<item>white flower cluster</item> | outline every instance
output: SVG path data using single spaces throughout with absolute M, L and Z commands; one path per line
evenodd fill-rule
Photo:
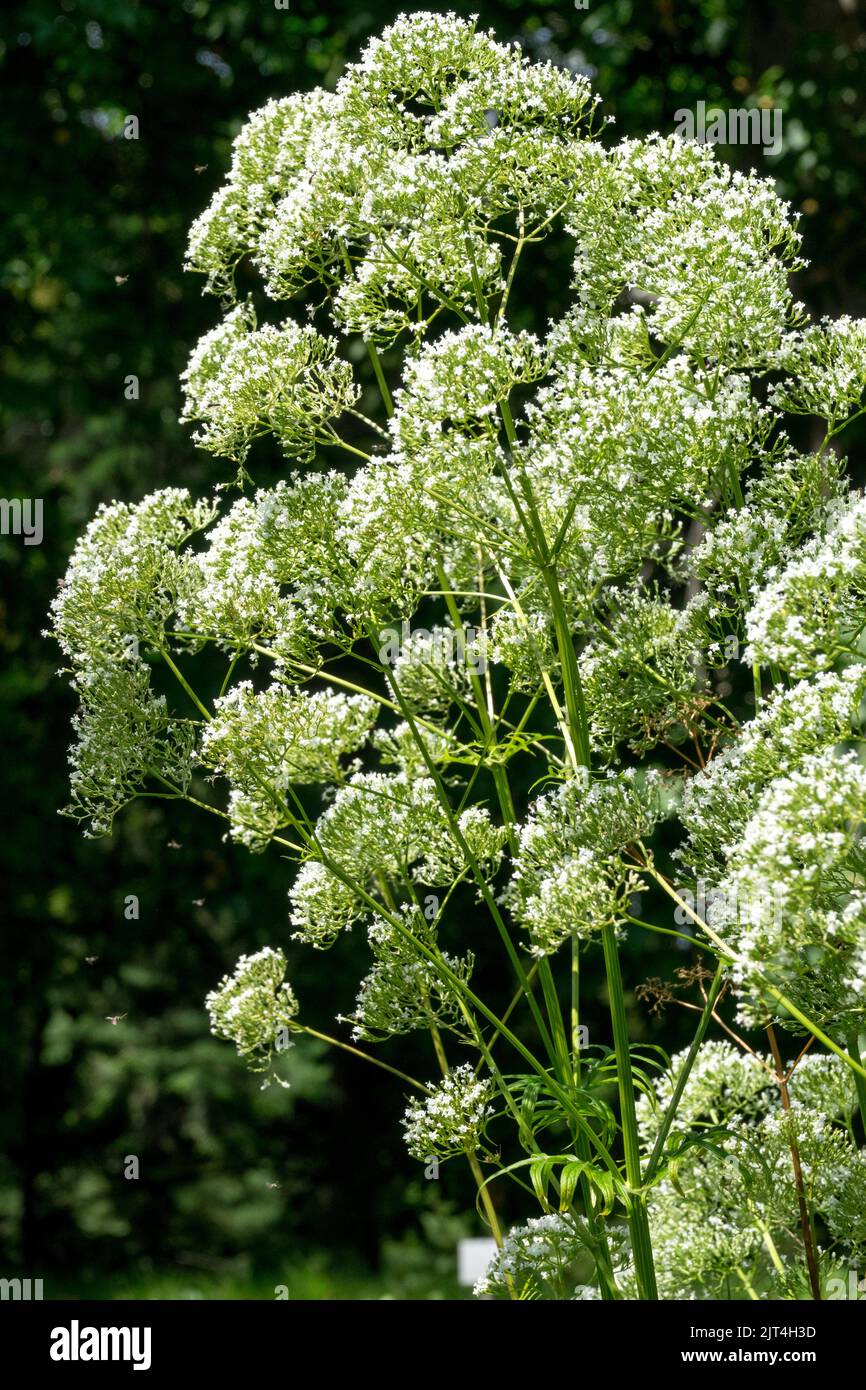
M 744 1053 L 727 1041 L 707 1040 L 702 1046 L 692 1066 L 674 1121 L 673 1134 L 684 1133 L 701 1126 L 723 1126 L 736 1117 L 754 1120 L 778 1101 L 778 1089 L 764 1059 L 753 1053 Z M 653 1089 L 642 1093 L 637 1100 L 637 1114 L 640 1136 L 646 1147 L 651 1149 L 657 1137 L 661 1122 L 687 1057 L 686 1051 L 672 1056 L 670 1067 L 655 1079 Z M 832 1079 L 838 1084 L 840 1078 L 837 1072 Z
M 481 1279 L 475 1284 L 473 1292 L 476 1297 L 499 1298 L 541 1298 L 559 1300 L 597 1300 L 601 1296 L 595 1284 L 581 1282 L 591 1273 L 593 1240 L 584 1217 L 568 1213 L 549 1213 L 510 1229 Z M 610 1223 L 606 1231 L 615 1279 L 619 1282 L 628 1274 L 630 1259 L 627 1228 L 620 1223 Z
M 839 675 L 826 673 L 774 692 L 737 738 L 720 752 L 705 769 L 687 781 L 679 814 L 689 838 L 680 856 L 698 878 L 717 879 L 750 818 L 755 814 L 759 797 L 777 776 L 795 771 L 806 757 L 830 752 L 837 743 L 860 732 L 859 709 L 866 690 L 866 665 L 855 665 Z
M 711 529 L 707 529 L 691 557 L 694 573 L 729 614 L 737 611 L 735 592 L 743 587 L 753 600 L 771 573 L 796 558 L 800 545 L 825 524 L 834 506 L 845 497 L 845 485 L 840 478 L 842 460 L 832 451 L 815 454 L 798 454 L 782 439 L 776 456 L 768 457 L 765 468 L 746 483 L 744 505 L 730 507 Z
M 137 660 L 138 648 L 159 646 L 172 613 L 178 589 L 182 587 L 182 563 L 178 552 L 183 543 L 212 520 L 216 510 L 210 502 L 194 502 L 187 489 L 172 488 L 153 493 L 134 505 L 119 502 L 101 506 L 77 544 L 51 609 L 54 634 L 72 664 L 74 677 L 84 681 L 122 660 Z
M 497 216 L 521 206 L 555 208 L 567 183 L 567 151 L 595 106 L 585 81 L 551 65 L 530 64 L 517 48 L 501 45 L 462 18 L 421 13 L 401 18 L 367 46 L 359 62 L 350 67 L 333 95 L 320 93 L 266 105 L 238 140 L 228 184 L 192 230 L 188 264 L 207 274 L 211 288 L 230 290 L 236 263 L 245 252 L 252 257 L 273 297 L 286 297 L 314 278 L 331 285 L 337 322 L 350 331 L 387 343 L 434 311 L 420 307 L 419 281 L 462 313 L 476 312 L 476 286 L 490 294 L 502 287 L 501 253 L 495 241 L 467 224 L 467 210 Z
M 746 623 L 749 646 L 745 654 L 746 660 L 778 664 L 796 676 L 831 667 L 859 636 L 866 621 L 863 606 L 866 593 L 866 495 L 854 494 L 846 505 L 837 504 L 825 528 L 802 547 L 797 555 L 779 571 L 771 571 L 748 613 Z
M 540 687 L 545 672 L 550 673 L 557 666 L 550 613 L 546 607 L 535 608 L 531 600 L 522 595 L 521 614 L 517 613 L 513 608 L 503 605 L 494 616 L 488 632 L 482 640 L 479 649 L 485 659 L 508 668 L 513 689 L 525 693 L 532 693 Z
M 469 853 L 490 879 L 495 875 L 501 862 L 503 847 L 507 833 L 505 827 L 494 825 L 487 809 L 479 804 L 468 808 L 457 816 L 456 821 L 460 836 Z M 448 885 L 466 870 L 464 851 L 456 835 L 450 833 L 439 835 L 430 842 L 415 874 L 420 882 L 432 885 Z
M 143 653 L 168 647 L 167 628 L 184 581 L 183 559 L 178 548 L 214 516 L 211 503 L 195 503 L 185 489 L 168 489 L 149 495 L 135 506 L 119 503 L 101 507 L 77 545 L 51 610 L 53 631 L 70 663 L 72 684 L 81 701 L 73 726 L 78 740 L 70 751 L 72 801 L 68 813 L 88 823 L 90 835 L 110 834 L 115 814 L 149 783 L 186 791 L 192 775 L 195 729 L 188 719 L 174 717 L 165 697 L 151 689 L 151 669 Z
M 404 391 L 395 429 L 396 444 L 407 454 L 419 447 L 436 445 L 435 435 L 441 432 L 440 422 L 447 420 L 453 428 L 485 434 L 489 420 L 496 421 L 498 404 L 507 399 L 515 385 L 526 385 L 543 378 L 548 364 L 541 342 L 527 331 L 515 334 L 503 326 L 495 329 L 485 325 L 471 325 L 444 334 L 430 343 L 418 357 L 407 362 Z
M 292 476 L 269 490 L 259 490 L 253 499 L 241 497 L 207 533 L 205 549 L 183 552 L 184 569 L 177 602 L 177 621 L 187 643 L 194 648 L 198 641 L 212 640 L 231 651 L 248 651 L 252 643 L 266 644 L 289 666 L 294 657 L 313 662 L 316 644 L 335 636 L 335 610 L 352 607 L 352 576 L 335 534 L 339 508 L 346 494 L 346 480 L 340 473 L 332 472 Z
M 403 1120 L 405 1142 L 411 1155 L 423 1161 L 432 1156 L 446 1158 L 457 1154 L 476 1152 L 481 1146 L 486 1126 L 495 1111 L 493 1106 L 494 1086 L 490 1079 L 479 1077 L 469 1063 L 454 1068 L 423 1100 L 411 1100 Z
M 566 222 L 578 244 L 575 266 L 580 300 L 605 311 L 624 286 L 639 289 L 650 304 L 651 329 L 661 340 L 684 345 L 699 359 L 711 359 L 758 370 L 770 364 L 786 325 L 797 319 L 801 307 L 793 304 L 787 281 L 788 271 L 798 267 L 799 238 L 791 222 L 789 207 L 777 197 L 771 181 L 735 172 L 714 158 L 711 146 L 657 135 L 644 141 L 623 141 L 603 164 L 590 168 L 569 207 Z
M 395 601 L 410 612 L 424 589 L 437 586 L 437 560 L 459 587 L 476 581 L 478 564 L 474 517 L 513 517 L 505 485 L 496 470 L 505 464 L 497 433 L 497 407 L 515 386 L 535 381 L 543 369 L 540 346 L 530 335 L 469 325 L 421 346 L 406 362 L 403 388 L 396 395 L 395 412 L 388 424 L 390 451 L 359 470 L 351 481 L 341 510 L 338 537 L 355 570 L 360 611 L 375 612 L 382 605 L 391 616 Z
M 266 947 L 256 953 L 240 957 L 233 974 L 224 976 L 219 986 L 208 995 L 205 1001 L 214 1035 L 234 1042 L 240 1056 L 244 1057 L 252 1069 L 260 1072 L 269 1070 L 274 1050 L 283 1050 L 299 1008 L 297 1000 L 289 984 L 284 981 L 286 961 L 282 951 Z
M 310 325 L 301 327 L 288 320 L 278 327 L 267 325 L 257 328 L 253 306 L 246 304 L 233 308 L 223 322 L 200 340 L 182 377 L 186 394 L 182 421 L 199 421 L 201 427 L 194 437 L 199 446 L 243 464 L 254 438 L 270 433 L 278 438 L 285 454 L 304 463 L 312 459 L 329 422 L 353 406 L 359 393 L 350 364 L 336 357 L 336 340 L 322 336 Z
M 824 418 L 831 427 L 838 426 L 853 411 L 861 407 L 866 381 L 866 319 L 854 320 L 844 314 L 835 320 L 825 319 L 785 338 L 775 356 L 774 365 L 792 375 L 770 389 L 774 406 L 793 414 L 813 415 Z
M 375 921 L 368 930 L 368 940 L 376 962 L 361 983 L 352 1020 L 355 1040 L 378 1041 L 435 1025 L 464 1037 L 465 1025 L 453 986 L 407 936 L 398 932 L 390 922 Z M 418 910 L 406 908 L 403 914 L 406 926 L 416 939 L 428 945 L 435 944 L 435 932 Z M 453 974 L 465 984 L 471 979 L 475 956 L 470 952 L 460 959 L 442 951 L 441 959 Z
M 587 785 L 585 779 L 572 779 L 535 800 L 519 833 L 519 846 L 506 899 L 515 918 L 529 929 L 532 952 L 538 956 L 553 953 L 572 936 L 587 937 L 606 924 L 620 924 L 627 913 L 629 897 L 640 885 L 621 852 L 636 840 L 648 834 L 663 814 L 659 776 L 652 773 L 640 779 L 631 768 L 618 776 L 613 774 Z
M 230 787 L 229 808 L 233 836 L 253 849 L 264 849 L 275 831 L 292 820 L 288 788 L 313 783 L 339 783 L 347 776 L 341 760 L 364 744 L 375 717 L 375 703 L 367 697 L 326 690 L 309 694 L 276 681 L 266 690 L 256 691 L 250 681 L 237 683 L 225 696 L 217 700 L 215 715 L 202 731 L 201 762 L 227 778 Z
M 675 1299 L 744 1296 L 742 1277 L 747 1270 L 753 1282 L 771 1290 L 770 1297 L 792 1297 L 788 1284 L 795 1279 L 804 1257 L 791 1233 L 799 1229 L 798 1202 L 791 1151 L 792 1140 L 798 1149 L 807 1203 L 814 1216 L 825 1223 L 832 1246 L 850 1258 L 861 1259 L 866 1239 L 866 1166 L 846 1126 L 836 1122 L 848 1115 L 854 1102 L 849 1071 L 836 1057 L 808 1054 L 798 1062 L 789 1084 L 793 1110 L 786 1115 L 772 1064 L 725 1041 L 705 1044 L 688 1078 L 668 1144 L 697 1136 L 708 1141 L 680 1148 L 675 1171 L 651 1188 L 650 1219 L 661 1297 Z M 670 1071 L 657 1080 L 654 1092 L 640 1097 L 638 1109 L 643 1139 L 650 1147 L 686 1054 L 673 1057 Z M 830 1252 L 820 1252 L 823 1265 Z
M 195 727 L 186 720 L 172 718 L 166 698 L 151 691 L 149 670 L 143 662 L 132 661 L 99 670 L 78 681 L 80 705 L 72 720 L 77 741 L 69 751 L 71 801 L 65 813 L 86 823 L 85 834 L 93 838 L 111 833 L 115 815 L 149 784 L 183 793 L 188 790 L 195 764 Z
M 762 985 L 767 976 L 792 999 L 845 1034 L 855 1022 L 866 974 L 866 900 L 862 874 L 862 824 L 866 770 L 854 752 L 839 750 L 843 742 L 860 738 L 860 708 L 866 688 L 866 667 L 857 664 L 840 675 L 826 673 L 773 695 L 737 739 L 687 784 L 680 815 L 689 837 L 678 856 L 698 878 L 705 878 L 713 887 L 709 924 L 737 950 L 734 978 L 741 993 L 740 1010 L 744 1021 L 761 1021 L 774 1007 Z
M 857 1094 L 854 1078 L 849 1068 L 836 1055 L 810 1052 L 798 1064 L 788 1085 L 792 1106 L 801 1106 L 808 1110 L 819 1111 L 831 1120 L 846 1119 L 851 1115 L 857 1104 Z
M 286 634 L 292 630 L 296 607 L 282 591 L 275 557 L 267 546 L 261 523 L 261 505 L 242 497 L 208 532 L 206 549 L 185 553 L 184 587 L 178 598 L 177 617 L 181 629 L 200 635 L 203 640 L 212 637 L 222 645 L 246 649 L 254 640 L 285 643 Z
M 523 455 L 546 528 L 552 541 L 568 512 L 572 513 L 561 561 L 566 572 L 571 568 L 582 591 L 619 576 L 636 576 L 648 555 L 663 554 L 673 512 L 706 502 L 723 466 L 741 471 L 766 428 L 766 415 L 750 396 L 748 379 L 740 373 L 721 374 L 717 382 L 683 355 L 673 356 L 650 375 L 632 362 L 622 365 L 587 360 L 582 343 L 584 314 L 568 315 L 551 333 L 551 382 L 540 389 L 526 410 L 530 428 Z M 631 316 L 631 335 L 643 327 L 641 316 Z
M 193 223 L 188 242 L 187 267 L 208 275 L 207 289 L 219 294 L 232 293 L 235 266 L 260 236 L 273 213 L 275 203 L 303 166 L 310 135 L 332 106 L 334 98 L 320 90 L 271 101 L 251 115 L 234 142 L 233 158 L 226 185 L 215 195 L 209 208 Z
M 444 715 L 457 700 L 465 698 L 469 687 L 469 676 L 466 647 L 459 634 L 452 628 L 435 625 L 430 631 L 422 630 L 411 633 L 402 645 L 393 665 L 393 677 L 399 692 L 411 709 L 429 715 Z
M 822 753 L 806 757 L 790 774 L 775 778 L 759 798 L 739 840 L 728 853 L 727 872 L 720 882 L 719 911 L 712 924 L 735 945 L 738 955 L 732 972 L 740 995 L 740 1013 L 745 1021 L 760 1022 L 766 1015 L 764 981 L 769 977 L 787 995 L 845 1036 L 861 1022 L 863 993 L 866 988 L 866 885 L 863 881 L 863 832 L 866 813 L 866 768 L 854 754 Z
M 302 866 L 291 891 L 291 920 L 299 939 L 320 947 L 331 945 L 342 930 L 369 914 L 369 905 L 329 866 L 336 866 L 358 883 L 380 892 L 384 881 L 415 881 L 429 886 L 450 885 L 466 868 L 431 777 L 411 777 L 403 773 L 354 773 L 316 823 L 315 843 L 322 860 L 313 856 Z M 493 826 L 484 807 L 471 807 L 459 817 L 458 824 L 471 851 L 493 873 L 498 865 L 503 837 L 501 829 Z
M 625 593 L 603 634 L 587 643 L 579 662 L 592 744 L 610 759 L 624 742 L 635 752 L 645 752 L 662 737 L 674 738 L 693 723 L 703 707 L 703 683 L 695 663 L 696 637 L 693 609 L 676 610 L 667 599 L 651 592 Z

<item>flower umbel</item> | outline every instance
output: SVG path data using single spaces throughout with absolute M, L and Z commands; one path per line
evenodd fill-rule
M 225 975 L 219 986 L 208 995 L 205 1001 L 214 1035 L 234 1042 L 240 1055 L 254 1071 L 267 1073 L 263 1089 L 274 1080 L 284 1087 L 289 1084 L 274 1073 L 271 1065 L 274 1051 L 282 1051 L 289 1045 L 288 1036 L 300 1007 L 290 985 L 284 979 L 287 960 L 281 951 L 266 946 L 256 953 L 240 957 L 232 975 Z

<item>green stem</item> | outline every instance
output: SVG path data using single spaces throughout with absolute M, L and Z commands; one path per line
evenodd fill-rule
M 646 1196 L 642 1183 L 639 1136 L 637 1126 L 633 1077 L 631 1069 L 627 1015 L 615 931 L 613 924 L 607 923 L 601 930 L 610 1002 L 610 1009 L 616 1058 L 626 1175 L 630 1195 L 629 1218 L 638 1290 L 641 1298 L 654 1301 L 658 1296 L 648 1219 Z
M 668 936 L 684 941 L 702 950 L 706 948 L 706 943 L 685 933 L 669 928 L 665 928 L 635 917 L 629 914 L 624 914 L 626 921 L 649 931 Z
M 292 1027 L 292 1031 L 300 1031 L 339 1049 L 347 1052 L 397 1077 L 426 1094 L 430 1094 L 429 1088 L 414 1078 L 385 1062 L 342 1041 L 308 1026 L 295 1023 Z
M 371 455 L 365 451 L 360 449 L 344 440 L 335 434 L 331 434 L 326 436 L 316 437 L 316 442 L 325 445 L 329 445 L 340 448 L 345 451 L 367 462 L 371 461 Z
M 774 1028 L 769 1024 L 767 1032 L 776 1069 L 776 1080 L 779 1087 L 783 1110 L 790 1126 L 789 1147 L 797 1196 L 801 1230 L 808 1274 L 813 1300 L 821 1301 L 820 1282 L 816 1251 L 816 1241 L 812 1218 L 807 1199 L 792 1107 L 783 1063 Z
M 452 837 L 469 867 L 504 944 L 516 976 L 521 985 L 548 1054 L 553 1056 L 552 1042 L 533 994 L 529 986 L 524 968 L 480 865 L 464 836 L 454 815 L 440 777 L 424 740 L 419 731 L 413 714 L 403 697 L 392 672 L 388 677 L 397 702 L 433 782 Z
M 570 1004 L 570 1020 L 572 1055 L 572 1077 L 576 1088 L 580 1086 L 581 1074 L 580 1043 L 580 979 L 579 940 L 575 935 L 571 937 Z
M 657 1299 L 657 1289 L 645 1195 L 641 1185 L 640 1154 L 627 1023 L 617 944 L 613 927 L 609 924 L 602 933 L 617 1068 L 627 1181 L 630 1192 L 628 1215 L 639 1291 L 642 1298 Z M 552 562 L 529 482 L 520 478 L 529 518 L 527 539 L 534 545 L 553 610 L 555 633 L 561 669 L 572 757 L 588 771 L 592 762 L 586 709 L 576 655 L 556 567 Z M 516 431 L 507 401 L 502 401 L 500 410 L 508 442 L 513 447 L 516 442 Z M 519 508 L 519 514 L 525 527 L 524 512 Z
M 770 1256 L 772 1262 L 778 1274 L 784 1277 L 784 1266 L 779 1255 L 778 1251 L 769 1228 L 761 1218 L 756 1215 L 756 1225 L 761 1232 L 764 1243 Z
M 855 1082 L 861 1119 L 866 1134 L 866 1074 L 862 1075 L 855 1071 Z M 859 1045 L 859 1034 L 856 1025 L 847 1036 L 848 1055 L 853 1059 L 862 1070 L 862 1058 Z
M 467 1151 L 467 1158 L 494 1238 L 499 1249 L 503 1247 L 503 1235 L 496 1211 L 491 1198 L 489 1188 L 486 1184 L 476 1153 Z M 511 1279 L 511 1275 L 506 1275 L 511 1298 L 516 1300 L 518 1296 Z
M 380 359 L 375 347 L 372 342 L 367 342 L 367 349 L 386 412 L 389 417 L 393 415 L 394 411 L 393 401 L 386 381 Z
M 197 695 L 172 659 L 167 649 L 162 648 L 161 653 L 166 663 L 193 703 L 207 721 L 210 722 L 212 716 Z
M 609 1246 L 603 1223 L 594 1208 L 591 1187 L 585 1174 L 581 1174 L 579 1182 L 587 1221 L 598 1242 L 596 1259 L 602 1301 L 616 1301 L 620 1296 L 614 1278 Z M 571 944 L 570 999 L 570 1018 L 572 1081 L 576 1090 L 581 1086 L 580 1030 L 580 969 L 579 956 L 580 944 L 576 936 L 572 936 Z M 573 1138 L 578 1158 L 585 1159 L 590 1155 L 583 1136 L 573 1131 Z

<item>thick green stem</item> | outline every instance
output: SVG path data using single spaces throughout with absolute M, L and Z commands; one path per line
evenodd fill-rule
M 565 606 L 555 569 L 552 565 L 545 565 L 543 573 L 552 605 L 557 646 L 560 659 L 566 710 L 577 756 L 584 767 L 589 768 L 591 759 L 587 716 L 581 680 Z
M 552 1032 L 557 1068 L 563 1086 L 578 1085 L 580 1072 L 577 1007 L 578 993 L 578 964 L 575 956 L 572 963 L 572 1052 L 571 1056 L 550 962 L 542 956 L 538 969 L 548 1018 Z M 606 1300 L 616 1299 L 618 1295 L 614 1279 L 609 1250 L 603 1227 L 594 1209 L 590 1182 L 583 1173 L 579 1183 L 588 1225 L 595 1234 L 598 1246 L 597 1265 L 602 1296 Z M 514 828 L 516 819 L 507 770 L 497 763 L 493 769 L 494 782 L 512 853 L 517 849 Z M 471 672 L 470 677 L 480 722 L 485 736 L 492 746 L 496 747 L 496 730 L 487 710 L 478 675 Z M 457 631 L 463 632 L 462 620 L 453 594 L 449 589 L 444 569 L 440 563 L 438 569 L 440 582 L 452 622 Z M 572 1135 L 576 1153 L 581 1158 L 588 1159 L 590 1151 L 586 1139 L 577 1126 L 572 1125 Z
M 647 1210 L 646 1195 L 643 1189 L 633 1080 L 631 1068 L 627 1016 L 614 926 L 608 923 L 601 930 L 610 999 L 610 1009 L 615 1051 L 627 1182 L 630 1196 L 629 1219 L 638 1289 L 641 1298 L 654 1301 L 658 1297 Z
M 607 924 L 602 933 L 617 1070 L 627 1181 L 631 1193 L 628 1213 L 639 1291 L 642 1298 L 657 1299 L 657 1289 L 645 1194 L 642 1190 L 639 1144 L 627 1022 L 617 943 L 613 925 Z M 572 748 L 577 761 L 588 771 L 591 761 L 588 725 L 581 680 L 569 624 L 555 566 L 548 561 L 546 543 L 538 521 L 530 491 L 527 499 L 539 554 L 542 558 L 542 573 L 552 605 L 557 646 L 560 662 Z M 509 414 L 504 413 L 507 434 L 512 441 L 514 431 Z
M 475 1152 L 467 1151 L 467 1157 L 487 1218 L 493 1236 L 499 1249 L 503 1247 L 503 1235 L 496 1211 L 494 1206 L 479 1163 Z M 516 1300 L 518 1296 L 510 1277 L 506 1275 L 511 1298 Z
M 393 415 L 394 409 L 393 402 L 376 349 L 372 342 L 367 342 L 367 349 L 386 412 L 389 417 Z
M 866 1134 L 866 1075 L 863 1071 L 862 1057 L 860 1052 L 858 1031 L 856 1025 L 848 1035 L 847 1044 L 849 1056 L 861 1070 L 854 1073 L 859 1109 L 864 1132 Z
M 208 722 L 212 716 L 177 666 L 166 648 L 162 648 L 161 653 L 167 665 L 174 675 L 195 706 Z
M 598 1244 L 596 1259 L 601 1294 L 603 1301 L 612 1301 L 620 1297 L 614 1278 L 609 1246 L 603 1223 L 594 1209 L 591 1186 L 583 1173 L 580 1180 L 580 1189 L 588 1224 L 595 1233 Z M 576 1089 L 580 1087 L 581 1079 L 580 1034 L 580 987 L 579 942 L 576 936 L 571 938 L 570 1009 L 572 1079 Z M 576 1152 L 579 1158 L 588 1158 L 589 1152 L 582 1134 L 572 1131 Z
M 657 1289 L 645 1195 L 641 1186 L 640 1157 L 627 1022 L 616 938 L 613 926 L 609 925 L 602 933 L 618 1077 L 622 1128 L 626 1158 L 626 1173 L 630 1194 L 628 1215 L 639 1291 L 642 1298 L 657 1299 Z M 571 756 L 577 773 L 579 765 L 588 771 L 592 762 L 587 717 L 581 680 L 569 623 L 555 565 L 552 561 L 529 481 L 521 477 L 521 486 L 527 511 L 518 507 L 518 514 L 537 555 L 542 576 L 550 598 L 565 699 Z M 513 447 L 516 442 L 516 432 L 508 403 L 503 401 L 500 410 L 508 442 Z

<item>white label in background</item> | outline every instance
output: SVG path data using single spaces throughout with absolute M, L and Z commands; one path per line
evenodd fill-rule
M 460 1240 L 457 1247 L 458 1283 L 462 1286 L 471 1287 L 484 1275 L 498 1248 L 495 1239 L 486 1237 L 466 1238 Z

